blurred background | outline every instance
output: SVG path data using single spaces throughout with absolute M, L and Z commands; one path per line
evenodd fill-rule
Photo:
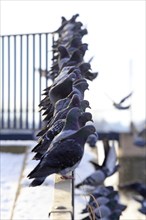
M 1 153 L 4 169 L 11 160 L 11 168 L 20 163 L 20 170 L 16 169 L 15 182 L 18 182 L 21 171 L 26 167 L 26 148 L 35 144 L 35 134 L 41 126 L 42 117 L 39 112 L 38 104 L 42 97 L 41 94 L 43 90 L 51 82 L 46 80 L 46 75 L 41 74 L 40 69 L 48 71 L 51 66 L 52 40 L 51 32 L 57 30 L 61 23 L 61 16 L 70 19 L 74 14 L 79 13 L 77 20 L 82 22 L 84 26 L 88 30 L 88 34 L 83 37 L 83 42 L 88 44 L 88 50 L 85 56 L 85 62 L 87 62 L 93 57 L 91 64 L 93 72 L 98 71 L 98 76 L 93 82 L 89 82 L 90 89 L 85 93 L 85 99 L 89 99 L 95 126 L 100 135 L 117 135 L 118 139 L 114 138 L 118 157 L 123 167 L 120 172 L 118 179 L 121 183 L 131 181 L 140 181 L 145 182 L 146 178 L 145 167 L 145 158 L 146 152 L 145 143 L 140 147 L 135 145 L 134 142 L 139 133 L 145 129 L 146 124 L 145 69 L 145 1 L 75 1 L 0 1 L 1 11 L 1 89 L 1 105 L 0 109 L 1 113 L 1 151 L 10 153 Z M 6 187 L 6 182 L 9 181 L 9 176 L 14 170 L 9 169 L 3 172 L 4 176 L 3 183 L 4 188 L 3 192 L 4 196 L 3 202 L 7 208 L 3 208 L 3 219 L 7 219 L 12 211 L 15 197 L 14 195 L 17 190 L 17 184 L 14 186 L 11 200 L 6 194 L 7 190 L 12 191 L 11 184 Z M 119 110 L 114 106 L 114 102 L 117 103 L 132 92 L 132 95 L 125 101 L 125 105 L 131 105 L 127 110 Z M 135 220 L 130 210 L 128 218 L 123 217 L 123 220 Z M 19 220 L 19 207 L 15 215 Z M 15 154 L 11 155 L 11 153 L 19 153 L 20 160 Z M 25 218 L 25 214 L 20 211 L 21 217 Z M 142 214 L 139 219 L 144 219 Z M 19 50 L 22 46 L 23 50 Z

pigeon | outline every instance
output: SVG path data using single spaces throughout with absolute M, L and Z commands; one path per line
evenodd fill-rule
M 71 52 L 75 50 L 80 47 L 82 43 L 81 38 L 82 37 L 74 37 L 66 44 L 66 48 L 67 47 L 69 52 Z
M 78 106 L 83 110 L 81 111 L 85 112 L 86 108 L 91 108 L 88 101 L 86 100 L 82 100 L 81 103 L 77 94 L 73 94 L 72 97 L 74 96 L 73 100 L 69 99 L 71 98 L 66 98 L 58 101 L 55 106 L 57 107 L 55 108 L 52 120 L 48 123 L 49 124 L 45 126 L 37 135 L 38 136 L 44 135 L 50 127 L 51 126 L 53 125 L 54 122 L 55 124 L 57 120 L 58 122 L 58 120 L 66 117 L 66 114 L 70 108 L 77 106 Z M 70 106 L 69 104 L 70 102 Z
M 66 26 L 68 25 L 66 24 L 75 23 L 76 18 L 80 15 L 78 14 L 77 14 L 73 16 L 72 17 L 70 20 L 66 20 L 66 19 L 63 15 L 61 18 L 62 20 L 61 25 L 56 31 L 52 32 L 52 34 L 55 33 L 59 33 L 60 36 L 60 34 L 65 27 Z
M 132 183 L 122 184 L 124 185 L 119 185 L 119 188 L 120 190 L 124 190 L 125 192 L 129 192 L 128 191 L 141 196 L 144 198 L 146 198 L 146 184 L 138 182 L 130 182 Z
M 83 81 L 81 81 L 75 84 L 73 84 L 73 91 L 67 96 L 69 97 L 73 95 L 74 94 L 78 94 L 78 95 L 81 101 L 82 100 L 84 99 L 84 94 L 86 90 L 89 90 L 89 85 L 86 81 L 86 80 Z
M 89 206 L 95 209 L 97 207 L 97 203 L 99 207 L 101 205 L 106 205 L 110 200 L 111 199 L 101 196 L 100 196 L 97 198 L 94 197 L 94 201 L 92 198 L 92 202 L 89 201 L 86 207 L 85 206 L 85 210 L 84 208 L 81 213 L 85 213 L 88 212 L 89 208 Z
M 39 157 L 43 155 L 47 150 L 50 146 L 50 144 L 54 142 L 54 141 L 61 140 L 61 137 L 62 135 L 64 139 L 68 134 L 70 135 L 77 131 L 80 127 L 79 120 L 79 116 L 81 115 L 81 111 L 79 108 L 75 107 L 71 109 L 70 109 L 66 117 L 66 119 L 64 123 L 62 125 L 59 120 L 59 124 L 56 123 L 58 122 L 57 120 L 54 124 L 55 127 L 52 126 L 48 132 L 47 131 L 45 135 L 43 138 L 43 142 L 38 147 L 38 145 L 34 148 L 32 150 L 33 152 L 37 152 L 39 153 Z M 40 159 L 37 154 L 35 157 L 35 159 Z M 70 124 L 72 125 L 70 129 Z M 71 122 L 73 123 L 70 123 Z
M 106 197 L 110 195 L 111 193 L 112 191 L 113 193 L 114 188 L 112 186 L 108 186 L 100 185 L 99 186 L 98 185 L 94 191 L 93 191 L 92 195 L 95 197 L 100 196 L 98 195 L 106 196 Z
M 82 37 L 87 34 L 88 34 L 88 32 L 86 28 L 85 29 L 81 29 L 78 33 L 78 35 Z
M 98 203 L 98 199 L 95 207 L 90 206 L 89 213 L 90 218 L 91 216 L 95 216 L 97 218 L 95 219 L 100 219 L 107 218 L 113 214 L 114 213 L 118 213 L 119 215 L 120 216 L 122 212 L 123 211 L 125 210 L 127 206 L 117 203 L 117 201 L 110 201 L 106 203 L 106 200 L 104 205 L 104 201 L 100 206 L 100 203 Z M 99 201 L 103 201 L 103 197 L 102 199 Z
M 66 48 L 67 47 L 65 47 L 62 45 L 61 45 L 58 47 L 59 55 L 58 61 L 59 69 L 62 69 L 63 64 L 67 62 L 70 58 L 70 56 Z
M 92 81 L 98 76 L 98 72 L 93 72 L 87 71 L 84 75 L 85 78 L 91 81 Z
M 132 96 L 133 92 L 132 92 L 127 95 L 127 96 L 120 100 L 121 101 L 117 103 L 112 100 L 113 105 L 116 109 L 121 110 L 125 110 L 129 109 L 131 105 L 123 106 L 122 105 L 128 98 Z M 107 94 L 108 98 L 112 99 L 108 96 Z
M 62 63 L 60 60 L 59 66 L 60 71 L 64 66 L 72 66 L 80 64 L 83 60 L 83 57 L 80 51 L 80 50 L 77 49 L 77 51 L 76 49 L 68 60 L 66 58 L 66 61 Z
M 142 199 L 134 198 L 135 200 L 141 204 L 141 206 L 138 210 L 139 212 L 145 215 L 146 215 L 146 199 Z
M 53 105 L 54 106 L 57 101 L 68 96 L 72 91 L 72 88 L 73 82 L 76 78 L 76 75 L 73 73 L 72 73 L 66 77 L 63 81 L 59 82 L 50 88 L 49 92 L 49 96 L 50 100 Z
M 87 140 L 88 145 L 92 148 L 95 148 L 96 146 L 96 144 L 98 140 L 98 136 L 97 131 L 96 133 L 89 136 Z
M 48 131 L 46 131 L 46 133 L 41 140 L 38 145 L 33 148 L 32 151 L 37 152 L 38 152 L 33 158 L 33 159 L 38 160 L 40 160 L 42 156 L 47 150 L 49 147 L 51 142 L 56 135 L 59 134 L 65 125 L 66 121 L 66 119 L 58 119 L 60 120 L 56 121 Z M 92 114 L 89 112 L 84 112 L 79 116 L 78 120 L 78 124 L 79 128 L 85 126 L 86 122 L 91 121 L 93 122 L 92 118 Z M 76 114 L 77 108 L 73 108 L 73 110 L 71 109 L 67 115 L 70 114 Z M 76 116 L 77 118 L 77 115 Z
M 54 142 L 52 145 L 45 154 L 44 154 L 39 163 L 28 175 L 29 180 L 30 179 L 35 178 L 45 178 L 50 175 L 55 173 L 60 174 L 61 174 L 63 179 L 69 179 L 73 177 L 71 176 L 66 175 L 70 172 L 74 171 L 79 164 L 83 156 L 84 150 L 84 145 L 89 135 L 95 132 L 95 129 L 93 125 L 87 125 L 81 128 L 73 134 L 63 138 L 59 141 Z
M 54 116 L 50 122 L 47 126 L 48 129 L 57 121 L 60 119 L 65 119 L 67 114 L 71 108 L 76 107 L 80 107 L 81 105 L 78 95 L 74 95 L 70 101 L 70 102 L 67 108 L 63 109 L 61 110 L 63 111 L 60 111 L 55 115 Z
M 81 72 L 80 72 L 79 68 L 78 68 L 74 66 L 67 66 L 63 67 L 63 68 L 60 72 L 58 76 L 54 79 L 54 83 L 57 83 L 61 80 L 65 79 L 67 76 L 68 75 L 72 73 L 75 73 L 76 77 L 76 80 L 82 78 Z
M 108 154 L 108 155 L 106 159 L 105 165 L 100 167 L 101 166 L 97 165 L 97 170 L 90 175 L 80 183 L 76 185 L 76 188 L 78 188 L 84 185 L 90 186 L 91 187 L 95 187 L 104 183 L 105 179 L 110 176 L 117 171 L 117 170 L 119 166 L 117 164 L 116 166 L 117 159 L 115 150 L 114 145 L 112 148 L 111 146 Z
M 85 76 L 85 75 L 91 68 L 91 64 L 89 63 L 82 63 L 78 66 L 81 72 L 81 74 L 84 78 Z

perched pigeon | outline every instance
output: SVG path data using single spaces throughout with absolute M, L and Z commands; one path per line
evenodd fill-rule
M 110 176 L 117 171 L 118 165 L 116 165 L 117 159 L 114 146 L 112 147 L 111 147 L 107 157 L 106 159 L 105 166 L 101 166 L 101 168 L 98 164 L 98 169 L 90 175 L 80 183 L 75 186 L 78 188 L 82 186 L 85 185 L 93 187 L 95 187 L 104 183 L 105 179 Z
M 119 189 L 122 190 L 124 190 L 125 192 L 129 192 L 128 191 L 133 193 L 136 194 L 137 194 L 143 197 L 144 198 L 146 198 L 146 184 L 138 182 L 131 182 L 133 183 L 122 184 L 124 185 L 119 185 Z
M 75 96 L 74 97 L 73 99 L 67 98 L 60 100 L 55 104 L 57 105 L 54 112 L 52 120 L 36 135 L 39 136 L 44 135 L 50 127 L 51 126 L 57 121 L 61 119 L 64 119 L 65 118 L 68 111 L 73 107 L 80 107 L 83 112 L 85 112 L 86 108 L 92 108 L 89 106 L 89 102 L 86 100 L 82 100 L 81 103 L 78 97 L 77 99 L 78 95 L 75 94 L 71 97 Z
M 72 88 L 73 82 L 76 78 L 76 75 L 73 73 L 72 73 L 66 77 L 63 81 L 59 82 L 50 88 L 49 92 L 49 96 L 50 100 L 53 105 L 54 106 L 57 101 L 68 96 L 72 91 Z
M 41 142 L 38 142 L 40 143 L 31 150 L 38 153 L 33 157 L 33 159 L 38 160 L 40 160 L 42 156 L 47 150 L 49 147 L 51 142 L 56 135 L 59 134 L 65 125 L 66 121 L 66 119 L 58 119 L 60 120 L 56 121 L 48 131 L 46 131 L 46 133 L 41 140 Z M 88 112 L 84 112 L 79 116 L 78 121 L 78 126 L 80 126 L 76 128 L 79 128 L 85 126 L 86 122 L 90 121 L 94 121 L 92 119 L 92 114 Z M 76 118 L 78 115 L 77 108 L 72 108 L 67 115 L 68 116 L 69 114 L 76 114 Z M 74 115 L 72 116 L 75 117 Z
M 84 150 L 84 145 L 89 135 L 95 132 L 95 130 L 94 126 L 90 125 L 86 125 L 78 130 L 77 132 L 73 134 L 68 136 L 60 141 L 54 143 L 44 155 L 41 159 L 41 161 L 40 162 L 28 176 L 28 178 L 32 179 L 33 178 L 44 178 L 54 173 L 62 174 L 62 178 L 73 178 L 69 176 L 66 175 L 70 172 L 73 171 L 77 167 L 81 160 L 83 156 Z
M 89 216 L 94 216 L 95 214 L 96 219 L 101 219 L 102 217 L 102 219 L 110 217 L 113 213 L 118 213 L 119 215 L 120 216 L 124 210 L 125 210 L 127 206 L 120 204 L 115 201 L 110 201 L 104 204 L 104 201 L 103 204 L 100 205 L 98 202 L 96 205 L 96 207 L 92 207 L 92 205 L 90 210 L 89 208 L 89 214 L 90 212 Z M 102 200 L 103 202 L 103 199 Z
M 80 51 L 81 50 L 76 49 L 78 50 L 75 50 L 69 59 L 62 63 L 60 60 L 60 65 L 59 66 L 60 70 L 65 66 L 71 66 L 80 64 L 83 60 L 83 57 Z
M 141 206 L 138 210 L 139 212 L 145 215 L 146 215 L 146 199 L 142 199 L 134 198 L 135 200 L 141 204 Z
M 73 95 L 73 94 L 77 94 L 80 98 L 80 100 L 83 100 L 84 99 L 84 95 L 85 91 L 89 89 L 89 85 L 86 81 L 85 79 L 85 81 L 81 81 L 77 83 L 76 82 L 73 86 L 73 91 L 67 96 L 69 97 Z
M 70 56 L 66 48 L 67 47 L 65 47 L 62 45 L 61 45 L 58 47 L 59 55 L 58 61 L 59 69 L 62 69 L 62 67 L 64 64 L 65 63 L 70 59 Z

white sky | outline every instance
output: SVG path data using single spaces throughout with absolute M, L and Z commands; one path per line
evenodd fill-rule
M 92 62 L 92 69 L 99 72 L 99 76 L 94 82 L 90 83 L 90 92 L 87 92 L 87 98 L 89 99 L 93 111 L 96 116 L 101 115 L 101 110 L 106 109 L 105 115 L 110 122 L 112 120 L 126 122 L 130 119 L 131 112 L 121 112 L 113 111 L 112 103 L 105 94 L 106 92 L 113 100 L 118 101 L 126 95 L 132 90 L 134 91 L 131 101 L 132 105 L 132 118 L 136 121 L 145 119 L 145 37 L 145 1 L 140 0 L 134 1 L 73 1 L 1 1 L 1 34 L 29 33 L 38 32 L 48 32 L 56 30 L 60 26 L 61 20 L 61 16 L 65 16 L 67 19 L 71 18 L 74 14 L 79 13 L 78 21 L 82 22 L 88 30 L 88 35 L 83 38 L 83 41 L 89 44 L 89 50 L 86 54 L 85 61 L 88 61 L 88 58 L 94 56 L 94 60 Z M 131 72 L 130 69 L 130 63 L 132 63 L 131 68 Z M 115 117 L 113 118 L 113 113 Z

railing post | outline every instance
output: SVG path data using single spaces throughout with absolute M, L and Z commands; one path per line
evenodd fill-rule
M 55 181 L 54 194 L 54 198 L 53 205 L 49 213 L 50 219 L 51 220 L 73 220 L 74 218 L 73 208 L 72 199 L 73 199 L 72 190 L 73 185 L 72 184 L 72 180 L 68 179 L 68 180 L 58 182 L 57 179 L 58 179 L 58 175 L 55 175 Z

